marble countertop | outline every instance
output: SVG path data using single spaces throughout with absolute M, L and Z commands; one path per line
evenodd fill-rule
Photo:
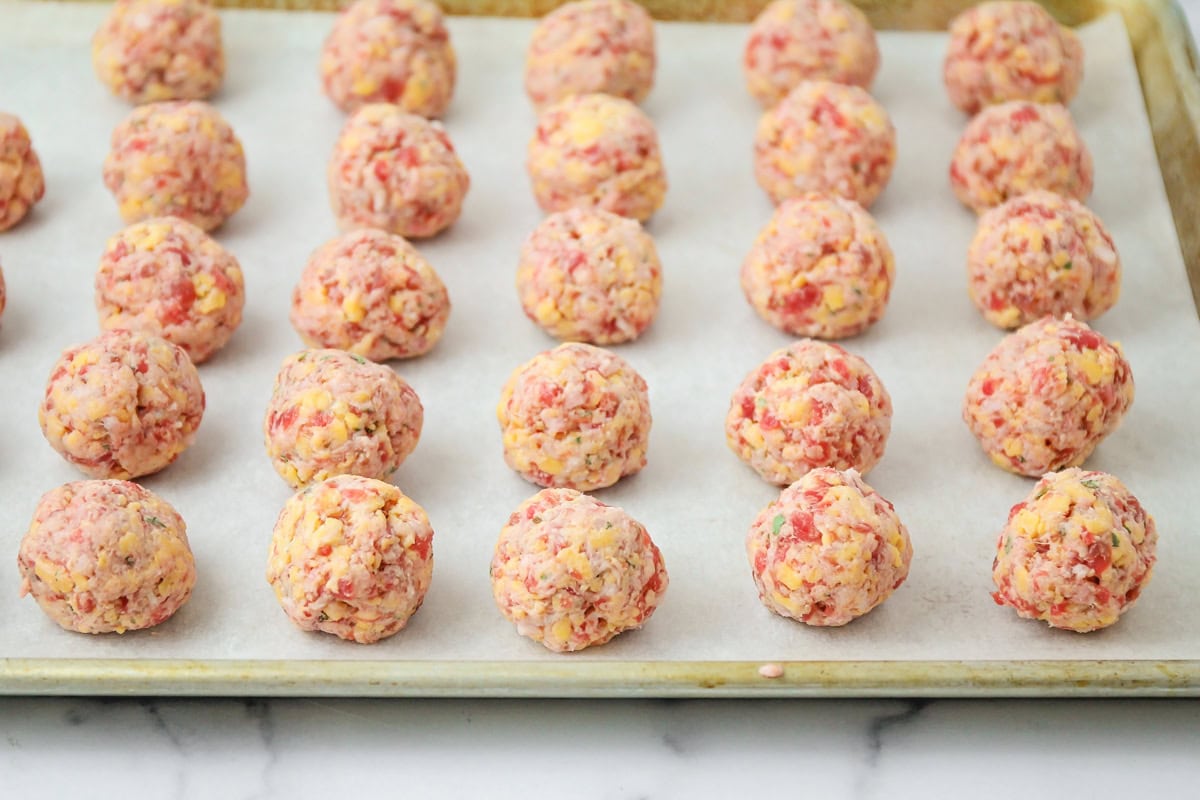
M 424 798 L 561 796 L 599 798 L 722 797 L 760 793 L 837 798 L 1008 798 L 1015 791 L 1030 797 L 1071 797 L 1081 794 L 1188 797 L 1200 786 L 1200 700 L 773 701 L 331 700 L 215 700 L 0 698 L 0 799 L 27 797 L 246 799 L 374 792 L 386 797 L 411 791 Z M 1194 32 L 1200 21 L 1200 0 L 1181 2 Z

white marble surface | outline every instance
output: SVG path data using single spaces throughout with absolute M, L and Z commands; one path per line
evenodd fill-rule
M 1200 783 L 1200 701 L 778 701 L 172 700 L 0 698 L 0 800 L 23 797 L 242 799 L 376 793 L 385 797 L 411 794 L 425 798 L 558 796 L 588 798 L 731 797 L 763 792 L 796 797 L 863 798 L 1024 797 L 1196 797 Z M 1200 0 L 1183 0 L 1193 31 L 1200 22 Z

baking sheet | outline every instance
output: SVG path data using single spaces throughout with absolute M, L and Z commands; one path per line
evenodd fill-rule
M 310 251 L 336 233 L 325 199 L 324 166 L 343 117 L 320 95 L 314 67 L 329 15 L 223 11 L 230 79 L 214 102 L 244 140 L 252 199 L 217 235 L 242 260 L 248 291 L 246 321 L 228 348 L 201 369 L 209 406 L 195 446 L 168 470 L 143 482 L 174 504 L 187 520 L 200 576 L 193 599 L 173 620 L 149 632 L 90 638 L 61 631 L 28 600 L 17 599 L 16 548 L 41 492 L 80 476 L 41 439 L 35 412 L 46 375 L 60 349 L 96 334 L 90 282 L 105 239 L 122 225 L 99 176 L 110 130 L 128 112 L 91 75 L 87 42 L 105 7 L 8 4 L 0 9 L 0 107 L 24 118 L 47 170 L 48 194 L 29 221 L 0 237 L 9 301 L 0 338 L 0 555 L 0 657 L 61 659 L 420 660 L 465 661 L 951 660 L 1200 659 L 1200 613 L 1190 596 L 1200 557 L 1191 502 L 1200 479 L 1194 399 L 1200 392 L 1200 336 L 1124 29 L 1114 14 L 1084 28 L 1086 78 L 1072 111 L 1097 160 L 1093 207 L 1111 228 L 1126 267 L 1123 300 L 1095 327 L 1124 344 L 1137 381 L 1138 397 L 1125 423 L 1088 464 L 1120 475 L 1158 520 L 1161 540 L 1156 576 L 1137 606 L 1114 629 L 1082 637 L 1021 620 L 989 599 L 994 533 L 1032 484 L 992 467 L 958 417 L 965 381 L 1001 334 L 982 320 L 966 298 L 964 258 L 975 218 L 955 202 L 946 182 L 947 162 L 965 120 L 948 102 L 940 84 L 941 34 L 881 33 L 884 67 L 873 90 L 897 124 L 900 158 L 891 185 L 873 210 L 896 252 L 898 278 L 887 317 L 847 346 L 872 363 L 892 394 L 896 413 L 887 455 L 868 480 L 894 504 L 911 532 L 916 553 L 909 581 L 884 606 L 843 629 L 813 629 L 773 616 L 758 603 L 741 546 L 747 524 L 775 492 L 725 449 L 722 426 L 729 395 L 743 375 L 788 338 L 759 320 L 740 296 L 737 267 L 772 208 L 753 180 L 749 149 L 759 110 L 742 90 L 739 62 L 744 26 L 660 24 L 658 85 L 644 107 L 658 125 L 671 186 L 665 206 L 649 224 L 665 266 L 661 316 L 642 341 L 618 348 L 648 379 L 655 420 L 646 471 L 596 495 L 641 519 L 663 550 L 672 582 L 663 604 L 645 629 L 573 656 L 556 656 L 517 635 L 492 605 L 486 571 L 496 534 L 512 509 L 535 490 L 504 466 L 493 408 L 510 369 L 553 343 L 522 316 L 512 284 L 519 243 L 540 219 L 523 170 L 524 147 L 535 120 L 520 88 L 522 55 L 532 21 L 454 18 L 450 29 L 460 57 L 460 84 L 445 123 L 474 181 L 461 219 L 445 236 L 418 245 L 443 276 L 455 305 L 445 338 L 428 358 L 394 365 L 421 395 L 428 415 L 421 443 L 394 480 L 427 509 L 435 530 L 435 577 L 425 605 L 403 633 L 370 648 L 298 631 L 286 621 L 263 577 L 270 528 L 289 491 L 273 472 L 261 447 L 261 416 L 278 363 L 301 345 L 286 320 L 290 291 Z

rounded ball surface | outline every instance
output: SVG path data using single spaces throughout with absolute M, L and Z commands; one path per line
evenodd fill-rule
M 430 351 L 442 336 L 451 310 L 449 295 L 437 273 L 413 246 L 401 237 L 378 230 L 365 229 L 346 233 L 326 243 L 312 254 L 293 292 L 290 321 L 308 346 L 341 349 L 374 361 L 420 356 Z
M 27 130 L 16 116 L 0 111 L 0 233 L 13 227 L 25 217 L 31 209 L 44 196 L 45 184 L 41 163 L 33 147 Z
M 748 302 L 764 320 L 794 336 L 834 339 L 857 335 L 882 318 L 886 309 L 895 272 L 894 258 L 886 238 L 872 217 L 855 202 L 832 196 L 809 195 L 784 201 L 760 233 L 741 267 L 741 284 Z
M 889 394 L 867 362 L 836 345 L 805 338 L 773 353 L 747 376 L 732 395 L 725 425 L 726 439 L 731 450 L 769 482 L 787 486 L 818 466 L 866 473 L 881 460 L 891 428 L 892 406 Z
M 49 444 L 67 460 L 90 477 L 126 479 L 148 475 L 167 467 L 192 444 L 205 409 L 205 397 L 197 370 L 183 349 L 155 335 L 121 329 L 105 332 L 91 341 L 66 349 L 52 368 L 38 412 L 39 423 Z
M 761 602 L 774 613 L 815 626 L 841 626 L 867 613 L 885 601 L 906 580 L 914 551 L 908 533 L 892 506 L 852 470 L 845 472 L 830 468 L 816 468 L 782 491 L 776 500 L 763 509 L 751 525 L 746 538 L 746 551 Z
M 1156 560 L 1157 532 L 1155 522 L 1123 484 L 1112 475 L 1073 468 L 1043 476 L 1025 500 L 1012 507 L 1006 525 L 999 535 L 993 567 L 994 601 L 1013 608 L 1023 618 L 1041 620 L 1054 627 L 1085 633 L 1112 625 L 1132 606 L 1149 580 Z
M 423 425 L 424 409 L 415 391 L 390 368 L 340 350 L 316 349 L 300 351 L 285 359 L 277 376 L 263 423 L 266 450 L 278 474 L 296 489 L 343 473 L 380 479 L 393 473 L 416 447 Z
M 424 510 L 393 485 L 365 477 L 342 475 L 319 482 L 289 499 L 277 519 L 270 546 L 266 575 L 285 614 L 301 629 L 328 633 L 366 645 L 398 633 L 421 606 L 431 581 L 433 566 L 432 544 L 433 532 Z
M 637 473 L 645 466 L 651 419 L 647 385 L 641 375 L 623 359 L 608 351 L 585 344 L 564 344 L 540 354 L 514 370 L 503 389 L 497 409 L 506 463 L 524 478 L 544 487 L 563 487 L 586 491 L 611 486 L 623 477 Z
M 66 484 L 43 495 L 19 549 L 17 562 L 21 580 L 20 595 L 31 594 L 46 615 L 66 630 L 94 634 L 145 629 L 160 624 L 176 613 L 189 597 L 196 580 L 196 570 L 183 519 L 171 505 L 143 487 L 121 480 L 85 480 Z
M 567 488 L 544 489 L 518 507 L 501 532 L 493 556 L 490 573 L 494 599 L 502 614 L 516 625 L 517 631 L 555 652 L 569 652 L 604 643 L 626 630 L 639 628 L 652 616 L 670 582 L 661 554 L 644 527 L 625 512 Z

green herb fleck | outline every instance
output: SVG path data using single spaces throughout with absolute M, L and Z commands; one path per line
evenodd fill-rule
M 1043 497 L 1048 491 L 1048 486 L 1044 486 L 1040 488 L 1035 496 L 1035 499 L 1039 499 Z
M 318 617 L 318 622 L 324 622 L 328 621 L 329 617 L 325 612 L 321 612 Z
M 607 522 L 606 521 L 605 530 L 610 529 L 614 526 L 613 525 L 611 521 Z
M 1120 540 L 1118 536 L 1115 532 L 1112 532 L 1111 535 L 1112 546 L 1115 548 L 1120 546 Z
M 577 444 L 581 444 L 581 436 L 576 436 L 575 439 L 575 443 Z
M 155 516 L 146 516 L 146 522 L 154 526 L 161 528 L 167 528 L 166 524 L 161 521 L 160 519 Z
M 1099 489 L 1099 485 L 1097 481 L 1093 479 L 1090 479 L 1081 481 L 1082 485 L 1090 489 L 1095 490 Z
M 355 361 L 360 364 L 366 364 L 367 360 L 363 357 L 352 353 L 348 355 Z
M 539 516 L 534 516 L 531 521 L 535 524 L 541 524 L 543 519 Z
M 1005 538 L 1004 550 L 1005 554 L 1010 554 L 1012 547 L 1012 540 L 1010 536 Z
M 773 518 L 772 529 L 773 535 L 778 535 L 782 527 L 785 523 L 785 518 L 783 514 L 778 514 Z
M 1017 457 L 1016 455 L 1016 460 L 1020 463 L 1024 464 L 1026 460 L 1023 456 L 1019 455 Z
M 1060 268 L 1065 271 L 1071 270 L 1073 266 L 1073 261 L 1068 261 Z

